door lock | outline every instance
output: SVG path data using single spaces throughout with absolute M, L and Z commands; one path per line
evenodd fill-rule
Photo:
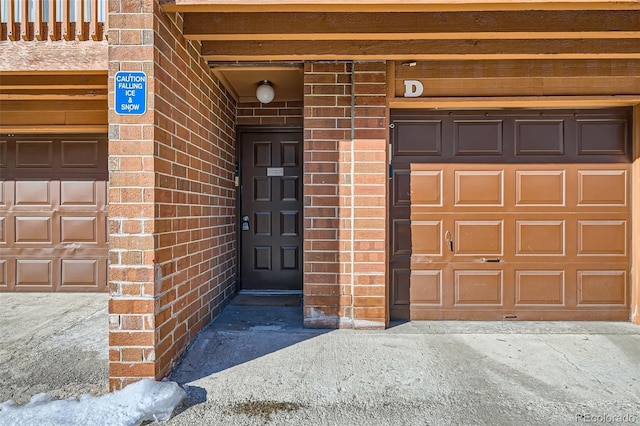
M 242 218 L 241 229 L 243 231 L 248 231 L 250 230 L 250 226 L 249 221 L 250 219 L 248 215 L 244 215 Z

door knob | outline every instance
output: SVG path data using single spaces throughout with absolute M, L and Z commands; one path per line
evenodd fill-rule
M 450 251 L 453 252 L 454 250 L 454 245 L 452 237 L 450 231 L 446 231 L 445 236 L 445 240 L 448 244 Z

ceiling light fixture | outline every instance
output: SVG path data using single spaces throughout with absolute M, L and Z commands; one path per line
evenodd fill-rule
M 267 104 L 274 100 L 275 92 L 270 81 L 266 80 L 262 80 L 259 84 L 256 90 L 256 96 L 259 101 L 264 104 Z

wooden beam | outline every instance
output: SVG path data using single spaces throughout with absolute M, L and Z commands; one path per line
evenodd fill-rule
M 79 88 L 79 85 L 66 85 L 62 84 L 42 85 L 12 85 L 2 84 L 0 88 L 3 91 L 18 91 L 33 90 L 56 91 L 74 91 L 101 90 L 105 90 L 107 86 L 103 85 L 81 85 Z
M 0 133 L 36 133 L 40 134 L 53 133 L 104 133 L 108 132 L 108 125 L 62 125 L 40 126 L 10 126 L 0 125 Z
M 22 111 L 9 111 L 3 110 L 0 114 L 0 121 L 6 126 L 12 125 L 17 126 L 32 125 L 30 126 L 43 125 L 108 125 L 108 113 L 106 108 L 103 110 L 63 110 L 49 111 L 45 110 L 28 112 Z
M 108 99 L 106 94 L 101 95 L 87 94 L 46 94 L 48 93 L 38 94 L 34 93 L 28 94 L 10 94 L 0 93 L 0 101 L 27 101 L 31 100 L 44 101 L 69 100 L 104 100 Z
M 231 61 L 240 60 L 404 60 L 511 59 L 586 59 L 590 58 L 629 59 L 640 59 L 640 44 L 637 39 L 604 40 L 598 39 L 578 39 L 544 40 L 531 39 L 527 40 L 378 40 L 371 41 L 355 40 L 312 41 L 203 41 L 201 53 L 206 60 Z
M 537 96 L 525 97 L 461 97 L 429 98 L 399 98 L 393 99 L 388 102 L 390 108 L 397 108 L 410 109 L 419 108 L 442 109 L 471 109 L 494 108 L 600 108 L 631 106 L 640 105 L 640 96 L 545 96 L 541 97 Z
M 502 39 L 623 38 L 640 38 L 640 11 L 611 11 L 529 11 L 413 13 L 400 12 L 394 13 L 191 13 L 185 14 L 183 32 L 186 38 L 202 40 L 337 40 L 344 39 L 367 40 L 448 39 Z
M 80 71 L 41 71 L 37 72 L 33 71 L 0 72 L 1 82 L 1 87 L 16 86 L 27 87 L 44 86 L 42 87 L 63 86 L 99 87 L 106 88 L 108 78 L 107 71 L 88 71 L 84 72 Z
M 218 0 L 214 1 L 208 0 L 160 0 L 160 4 L 165 11 L 170 12 L 269 12 L 277 11 L 282 12 L 411 12 L 428 11 L 474 11 L 525 10 L 640 10 L 640 4 L 635 0 L 525 0 L 518 1 L 510 0 L 399 0 L 345 0 L 341 1 L 331 0 Z
M 588 94 L 593 95 L 640 95 L 640 76 L 633 77 L 574 77 L 554 78 L 550 77 L 484 78 L 467 78 L 463 79 L 443 78 L 436 78 L 420 79 L 424 87 L 422 97 L 466 96 L 563 96 Z M 401 97 L 405 90 L 403 80 L 396 80 L 394 87 L 396 96 Z
M 0 41 L 0 49 L 3 59 L 0 63 L 0 72 L 4 71 L 11 72 L 26 71 L 30 72 L 46 70 L 48 74 L 52 71 L 80 71 L 84 72 L 93 71 L 108 71 L 108 44 L 107 40 L 88 43 L 18 43 L 6 41 Z
M 108 108 L 108 104 L 107 100 L 79 99 L 72 99 L 70 100 L 51 100 L 49 101 L 33 100 L 5 101 L 2 105 L 2 109 L 0 109 L 0 114 L 10 111 L 29 112 L 36 111 L 40 112 L 45 111 L 69 111 L 88 110 L 98 111 L 102 110 L 106 111 Z
M 396 79 L 443 78 L 457 79 L 462 78 L 472 78 L 481 77 L 485 78 L 544 77 L 613 77 L 640 76 L 640 60 L 626 59 L 621 60 L 613 59 L 586 59 L 584 60 L 565 60 L 561 61 L 549 60 L 540 60 L 536 61 L 522 60 L 481 61 L 477 60 L 449 61 L 418 61 L 411 66 L 401 63 L 395 63 Z

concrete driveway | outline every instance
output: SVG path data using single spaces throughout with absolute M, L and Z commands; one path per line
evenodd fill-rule
M 102 293 L 0 293 L 0 403 L 10 399 L 18 403 L 27 402 L 32 395 L 42 392 L 47 392 L 57 398 L 67 398 L 87 394 L 100 395 L 108 392 L 108 327 L 107 306 L 110 295 Z
M 170 425 L 417 425 L 560 425 L 587 423 L 614 424 L 640 424 L 640 327 L 627 323 L 585 322 L 412 322 L 397 324 L 385 331 L 319 330 L 302 329 L 299 308 L 254 308 L 231 305 L 201 334 L 171 378 L 185 386 L 189 397 L 186 408 L 169 421 Z
M 230 305 L 201 333 L 170 378 L 186 388 L 189 398 L 168 423 L 172 425 L 468 425 L 561 425 L 587 423 L 610 424 L 640 424 L 640 327 L 627 323 L 585 322 L 403 322 L 383 331 L 315 330 L 302 328 L 301 308 L 240 306 Z M 4 294 L 0 297 L 0 401 L 26 402 L 34 393 L 47 392 L 58 398 L 107 393 L 107 294 Z

